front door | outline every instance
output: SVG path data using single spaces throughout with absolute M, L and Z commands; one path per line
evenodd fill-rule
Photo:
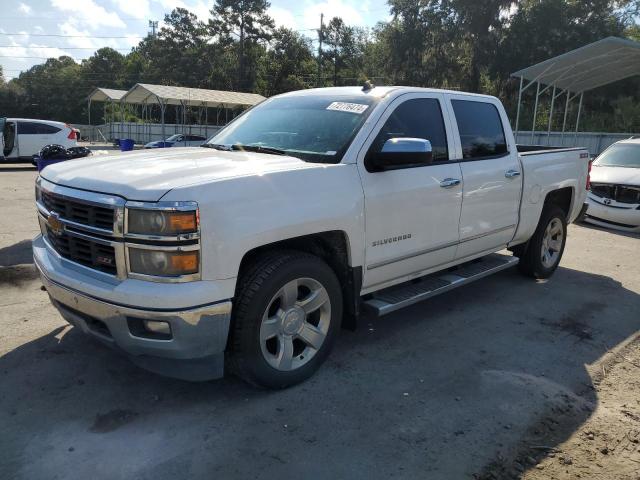
M 363 289 L 377 288 L 400 281 L 405 277 L 419 274 L 425 270 L 453 261 L 456 251 L 462 196 L 461 172 L 459 163 L 450 162 L 450 146 L 453 142 L 448 133 L 443 114 L 444 96 L 437 94 L 407 94 L 399 97 L 389 106 L 379 121 L 360 154 L 358 161 L 365 197 L 366 256 Z M 426 139 L 430 141 L 433 149 L 432 163 L 375 172 L 365 161 L 367 153 L 379 151 L 388 139 L 402 137 Z
M 521 168 L 514 140 L 511 135 L 508 140 L 503 126 L 507 120 L 497 100 L 488 98 L 480 100 L 475 97 L 460 95 L 451 95 L 450 99 L 454 122 L 454 129 L 459 135 L 462 174 L 464 182 L 464 192 L 460 222 L 460 243 L 456 255 L 457 260 L 504 247 L 512 240 L 518 223 L 522 181 Z
M 17 158 L 19 154 L 18 150 L 16 130 L 16 122 L 8 120 L 5 124 L 2 131 L 3 141 L 3 156 L 8 159 L 11 158 Z

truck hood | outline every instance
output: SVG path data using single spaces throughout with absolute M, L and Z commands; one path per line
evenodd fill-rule
M 594 183 L 619 184 L 634 186 L 640 186 L 640 168 L 615 167 L 611 166 L 601 166 L 601 167 L 594 165 L 591 172 L 591 181 Z
M 51 182 L 68 187 L 121 196 L 129 200 L 146 201 L 157 201 L 171 189 L 237 177 L 268 174 L 272 172 L 296 169 L 313 168 L 318 166 L 293 157 L 271 155 L 260 153 L 234 151 L 230 152 L 198 147 L 191 148 L 175 148 L 128 152 L 115 155 L 98 156 L 66 161 L 48 166 L 41 172 L 41 176 Z

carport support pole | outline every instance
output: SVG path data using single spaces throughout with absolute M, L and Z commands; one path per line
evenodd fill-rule
M 535 104 L 534 110 L 533 121 L 531 136 L 531 143 L 533 146 L 534 139 L 536 122 L 538 109 L 540 90 L 540 82 L 537 82 L 537 88 Z
M 552 126 L 553 115 L 556 96 L 556 86 L 554 86 L 552 93 L 552 100 L 550 108 L 548 124 L 547 140 L 547 144 L 550 145 L 550 134 Z
M 576 124 L 574 139 L 574 146 L 577 146 L 579 125 L 580 121 L 583 102 L 584 92 L 582 92 L 580 96 L 579 106 L 578 111 L 577 117 Z
M 120 110 L 120 116 L 121 120 L 120 125 L 120 129 L 119 131 L 120 135 L 124 135 L 124 111 L 123 102 L 121 101 L 119 102 Z
M 114 141 L 113 119 L 114 112 L 113 108 L 113 102 L 110 100 L 109 102 L 111 113 L 109 117 L 109 125 L 110 137 L 110 141 Z
M 158 103 L 160 107 L 161 113 L 161 128 L 162 136 L 161 140 L 163 143 L 165 139 L 165 106 L 161 99 L 156 94 L 156 100 Z M 163 144 L 164 147 L 164 142 Z
M 566 129 L 567 120 L 569 105 L 571 97 L 571 93 L 568 89 L 567 92 L 567 98 L 565 108 L 563 125 L 562 132 L 562 136 L 561 136 L 563 144 L 562 146 L 564 146 L 564 136 Z
M 518 96 L 517 110 L 515 126 L 515 136 L 516 142 L 517 144 L 517 139 L 519 131 L 519 125 L 520 117 L 521 105 L 523 89 L 523 84 L 524 78 L 520 77 L 519 95 Z

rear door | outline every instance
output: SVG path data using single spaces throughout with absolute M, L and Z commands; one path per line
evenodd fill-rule
M 461 177 L 460 164 L 450 161 L 451 147 L 454 143 L 444 114 L 444 96 L 440 94 L 405 94 L 394 100 L 387 108 L 360 151 L 358 162 L 365 197 L 366 255 L 363 288 L 378 288 L 453 260 L 458 240 L 458 226 L 462 197 Z M 418 138 L 430 140 L 433 150 L 433 161 L 429 164 L 406 167 L 383 171 L 375 171 L 366 165 L 365 160 L 368 152 L 379 151 L 387 139 L 400 137 Z
M 522 173 L 513 135 L 507 135 L 505 127 L 509 123 L 504 110 L 497 99 L 460 95 L 448 95 L 449 105 L 458 142 L 458 158 L 461 167 L 464 186 L 462 208 L 460 219 L 460 243 L 456 255 L 457 260 L 484 252 L 494 251 L 503 247 L 513 238 L 518 222 L 522 185 Z
M 18 120 L 17 125 L 17 136 L 20 149 L 19 153 L 20 157 L 30 157 L 38 153 L 42 147 L 45 145 L 43 137 L 39 130 L 39 124 L 35 122 Z
M 66 138 L 65 133 L 60 127 L 43 122 L 31 121 L 18 121 L 18 131 L 20 146 L 20 157 L 31 157 L 39 153 L 42 148 L 49 144 L 58 144 L 69 148 L 71 141 Z

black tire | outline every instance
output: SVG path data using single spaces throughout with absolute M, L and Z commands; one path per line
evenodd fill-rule
M 301 382 L 312 376 L 328 356 L 339 330 L 342 317 L 342 293 L 340 284 L 333 270 L 322 259 L 310 254 L 293 251 L 276 251 L 267 254 L 256 260 L 239 281 L 234 307 L 228 353 L 228 363 L 230 371 L 254 386 L 276 389 L 285 388 Z M 261 346 L 260 331 L 263 315 L 271 305 L 274 297 L 289 281 L 308 277 L 322 285 L 328 295 L 330 310 L 328 330 L 321 346 L 305 364 L 292 370 L 284 371 L 274 368 L 266 359 Z
M 567 238 L 567 231 L 566 214 L 562 209 L 554 205 L 549 205 L 544 208 L 538 225 L 535 232 L 524 249 L 517 250 L 514 252 L 520 259 L 518 266 L 520 272 L 527 276 L 537 279 L 547 279 L 555 272 L 562 258 Z M 552 265 L 544 265 L 542 258 L 542 252 L 545 233 L 548 226 L 553 222 L 559 220 L 562 227 L 562 240 L 560 249 L 557 258 Z

